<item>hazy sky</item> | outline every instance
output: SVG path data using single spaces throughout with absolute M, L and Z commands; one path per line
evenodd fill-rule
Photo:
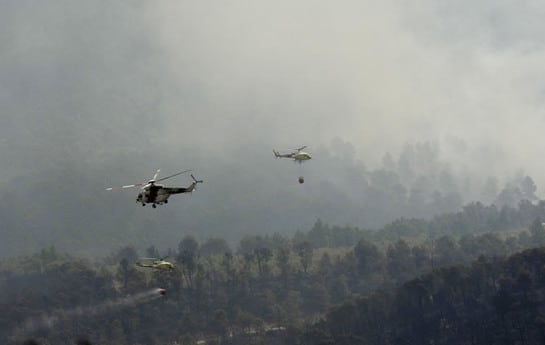
M 232 176 L 240 173 L 233 162 L 261 157 L 272 158 L 271 149 L 308 145 L 313 152 L 340 147 L 370 167 L 376 167 L 387 150 L 397 155 L 407 143 L 429 141 L 440 142 L 442 157 L 461 169 L 479 171 L 484 175 L 509 175 L 520 168 L 535 179 L 539 187 L 545 185 L 545 164 L 540 153 L 545 152 L 544 128 L 545 54 L 545 3 L 538 1 L 436 1 L 345 1 L 165 0 L 83 1 L 0 0 L 0 185 L 25 183 L 45 174 L 58 174 L 59 190 L 69 194 L 73 189 L 62 190 L 69 180 L 75 186 L 84 178 L 99 186 L 137 182 L 152 176 L 157 167 L 168 173 L 187 168 L 199 169 L 206 177 Z M 265 168 L 257 161 L 255 173 Z M 252 169 L 252 163 L 245 162 L 244 169 Z M 213 161 L 214 172 L 205 169 Z
M 358 1 L 326 2 L 318 1 L 275 1 L 265 5 L 254 1 L 184 3 L 176 1 L 163 3 L 152 9 L 150 17 L 157 22 L 156 30 L 177 85 L 197 84 L 210 99 L 195 103 L 188 99 L 180 111 L 201 115 L 206 124 L 213 117 L 214 126 L 202 126 L 196 133 L 218 133 L 232 125 L 231 133 L 244 133 L 250 142 L 268 139 L 274 142 L 289 142 L 299 138 L 306 143 L 326 142 L 336 135 L 353 143 L 362 158 L 379 152 L 382 144 L 387 150 L 398 149 L 403 143 L 423 139 L 444 141 L 453 137 L 462 139 L 475 148 L 482 144 L 498 145 L 509 152 L 513 162 L 527 164 L 529 169 L 544 166 L 530 162 L 544 147 L 539 141 L 544 122 L 542 106 L 543 82 L 541 64 L 543 60 L 543 6 L 537 2 L 493 1 L 461 2 L 431 1 L 404 2 L 386 1 L 381 3 Z
M 335 136 L 352 143 L 363 161 L 375 161 L 387 151 L 397 152 L 407 142 L 434 140 L 442 142 L 446 153 L 451 142 L 463 141 L 475 152 L 495 150 L 506 154 L 504 164 L 513 164 L 536 174 L 545 171 L 540 155 L 545 146 L 541 139 L 544 127 L 543 106 L 544 81 L 542 64 L 545 45 L 543 16 L 545 5 L 538 1 L 417 1 L 407 4 L 401 1 L 273 1 L 92 1 L 0 1 L 0 103 L 2 147 L 0 154 L 25 161 L 49 144 L 69 144 L 72 151 L 90 154 L 122 150 L 135 150 L 155 144 L 158 149 L 200 146 L 203 152 L 223 153 L 228 147 L 261 146 L 328 145 Z

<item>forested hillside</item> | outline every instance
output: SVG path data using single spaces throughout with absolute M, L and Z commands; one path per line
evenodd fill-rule
M 333 308 L 322 321 L 313 326 L 311 330 L 306 332 L 298 344 L 493 344 L 541 344 L 545 342 L 545 280 L 544 276 L 545 248 L 526 251 L 508 258 L 481 258 L 468 266 L 454 266 L 437 269 L 430 273 L 408 282 L 393 290 L 380 290 L 370 295 Z
M 321 1 L 309 0 L 151 1 L 0 0 L 0 345 L 305 345 L 309 344 L 518 345 L 545 344 L 545 253 L 545 164 L 540 158 L 545 150 L 544 92 L 545 88 L 545 1 Z M 199 180 L 196 190 L 186 187 Z
M 454 344 L 459 331 L 469 337 L 470 320 L 488 319 L 473 326 L 475 339 L 532 339 L 536 337 L 539 307 L 523 319 L 519 318 L 522 295 L 538 307 L 541 285 L 539 269 L 544 263 L 542 250 L 527 252 L 509 260 L 495 259 L 545 244 L 545 231 L 541 223 L 544 203 L 521 203 L 518 208 L 502 208 L 473 204 L 458 213 L 439 216 L 432 220 L 401 219 L 375 231 L 329 225 L 318 220 L 311 230 L 287 237 L 277 234 L 269 236 L 245 236 L 234 249 L 222 238 L 216 237 L 200 242 L 190 235 L 183 236 L 176 248 L 160 249 L 151 244 L 145 252 L 139 253 L 132 247 L 123 247 L 106 257 L 90 260 L 69 256 L 50 246 L 31 256 L 8 259 L 0 262 L 0 343 L 17 344 L 32 338 L 40 344 L 70 344 L 82 337 L 95 344 L 194 344 L 198 341 L 214 344 L 279 344 L 355 343 L 391 342 L 397 339 L 413 339 L 417 330 L 430 328 L 417 339 L 441 339 Z M 140 256 L 159 257 L 166 255 L 178 266 L 174 272 L 156 272 L 132 265 Z M 138 298 L 158 288 L 166 288 L 166 296 L 155 299 Z M 488 302 L 497 303 L 503 314 L 494 314 L 496 306 Z M 501 333 L 486 333 L 494 327 L 500 327 Z M 482 314 L 474 317 L 465 314 L 473 310 Z M 374 308 L 384 308 L 383 314 L 376 314 Z M 374 322 L 380 322 L 382 328 L 376 328 Z M 422 313 L 417 319 L 413 313 Z

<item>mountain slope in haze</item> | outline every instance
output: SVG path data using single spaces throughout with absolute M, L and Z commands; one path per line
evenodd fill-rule
M 186 234 L 195 234 L 200 240 L 219 235 L 234 243 L 244 234 L 289 233 L 309 229 L 317 218 L 331 224 L 348 224 L 362 228 L 379 228 L 399 217 L 430 218 L 436 214 L 458 211 L 464 203 L 475 199 L 515 206 L 523 199 L 534 200 L 537 187 L 529 176 L 517 175 L 502 188 L 498 179 L 483 177 L 456 170 L 440 158 L 439 148 L 433 142 L 409 146 L 395 159 L 386 154 L 382 168 L 368 169 L 363 162 L 355 159 L 355 151 L 350 144 L 337 140 L 331 146 L 312 149 L 313 159 L 301 165 L 288 160 L 274 159 L 268 147 L 246 148 L 220 156 L 205 155 L 197 150 L 180 155 L 171 151 L 148 155 L 120 152 L 105 154 L 102 159 L 68 156 L 60 157 L 57 165 L 36 166 L 5 183 L 0 191 L 0 216 L 3 220 L 1 251 L 4 257 L 32 252 L 51 245 L 70 252 L 88 255 L 102 255 L 128 243 L 142 249 L 152 244 L 162 248 L 171 246 Z M 163 176 L 185 169 L 192 169 L 194 174 L 205 181 L 192 195 L 172 195 L 170 203 L 154 209 L 135 204 L 137 189 L 106 191 L 107 186 L 144 182 L 153 176 L 156 166 L 161 168 Z M 168 186 L 185 186 L 191 182 L 189 176 L 183 175 L 163 182 Z M 305 184 L 297 183 L 297 176 L 305 176 Z

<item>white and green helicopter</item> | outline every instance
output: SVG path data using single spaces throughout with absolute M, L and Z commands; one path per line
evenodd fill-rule
M 164 260 L 169 256 L 158 259 L 154 258 L 142 258 L 134 263 L 137 267 L 150 268 L 160 271 L 168 271 L 175 270 L 176 266 L 172 263 L 168 261 Z
M 303 163 L 301 162 L 309 160 L 312 158 L 310 154 L 306 152 L 302 151 L 308 146 L 303 146 L 301 147 L 296 149 L 295 148 L 293 152 L 284 154 L 279 153 L 276 149 L 273 149 L 273 151 L 275 158 L 290 158 L 294 160 L 294 161 L 298 163 Z

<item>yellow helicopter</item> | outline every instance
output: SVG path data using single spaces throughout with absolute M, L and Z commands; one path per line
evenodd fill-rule
M 147 203 L 151 203 L 153 208 L 157 208 L 155 206 L 168 203 L 168 199 L 172 194 L 189 193 L 195 191 L 197 183 L 203 183 L 203 180 L 197 180 L 192 174 L 190 175 L 193 181 L 188 187 L 165 187 L 164 185 L 156 183 L 190 171 L 191 170 L 186 170 L 158 179 L 157 178 L 161 169 L 158 169 L 153 178 L 146 183 L 141 183 L 108 188 L 105 190 L 122 189 L 136 187 L 141 187 L 142 191 L 137 195 L 136 202 L 141 203 L 144 207 Z
M 294 161 L 298 163 L 303 163 L 301 162 L 309 160 L 312 158 L 310 154 L 306 152 L 302 151 L 308 146 L 303 146 L 301 147 L 296 149 L 295 148 L 293 152 L 284 154 L 279 153 L 276 149 L 273 149 L 273 151 L 275 158 L 290 158 L 294 160 Z
M 153 258 L 142 258 L 142 260 L 150 261 L 152 262 L 147 263 L 139 261 L 135 261 L 135 265 L 139 267 L 150 268 L 160 271 L 171 271 L 176 269 L 176 266 L 172 263 L 164 260 L 168 257 L 164 257 L 159 259 Z

